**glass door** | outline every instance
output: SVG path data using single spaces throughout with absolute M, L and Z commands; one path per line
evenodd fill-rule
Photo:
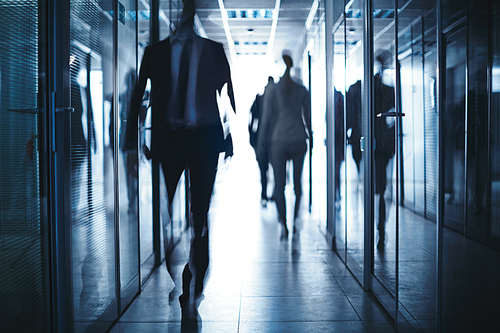
M 364 236 L 365 232 L 364 185 L 364 154 L 366 138 L 366 122 L 363 122 L 363 115 L 364 101 L 362 95 L 364 70 L 363 45 L 363 12 L 364 0 L 353 0 L 346 6 L 345 13 L 346 38 L 345 61 L 345 107 L 348 138 L 348 145 L 346 151 L 345 184 L 346 188 L 346 229 L 347 265 L 360 282 L 363 281 L 363 276 L 365 241 Z
M 115 178 L 117 176 L 116 167 L 119 163 L 116 137 L 117 119 L 113 114 L 113 107 L 114 85 L 113 6 L 113 0 L 90 1 L 82 0 L 70 0 L 70 57 L 69 61 L 71 84 L 71 107 L 75 110 L 71 115 L 71 145 L 70 149 L 71 169 L 71 186 L 72 282 L 74 313 L 74 328 L 76 332 L 84 332 L 94 325 L 102 315 L 116 300 L 119 293 L 117 289 L 118 263 L 116 252 L 117 241 L 115 217 L 117 201 Z M 118 314 L 114 311 L 113 318 Z
M 398 329 L 408 322 L 418 331 L 433 331 L 436 325 L 437 276 L 436 271 L 437 236 L 435 219 L 436 213 L 437 181 L 437 116 L 435 83 L 437 70 L 436 26 L 436 10 L 422 4 L 426 0 L 413 3 L 425 9 L 417 10 L 405 6 L 406 1 L 398 0 L 398 50 L 400 99 L 399 105 L 404 117 L 400 117 L 399 130 L 399 146 L 396 153 L 399 158 L 399 183 L 400 187 L 398 269 L 398 310 L 402 315 L 398 317 Z
M 351 118 L 346 118 L 345 109 L 345 97 L 346 93 L 345 76 L 345 57 L 346 53 L 345 32 L 345 24 L 344 15 L 341 15 L 338 22 L 334 25 L 333 39 L 334 61 L 334 85 L 333 89 L 334 99 L 334 189 L 334 226 L 335 238 L 334 248 L 345 263 L 346 243 L 346 207 L 347 202 L 346 181 L 346 174 L 347 168 L 353 169 L 355 164 L 352 158 L 352 150 L 346 157 L 346 152 L 351 146 L 347 145 L 346 123 L 345 119 L 351 120 Z
M 373 118 L 373 164 L 373 199 L 374 213 L 372 222 L 374 239 L 373 246 L 373 274 L 374 278 L 373 289 L 390 314 L 396 319 L 396 311 L 398 275 L 398 216 L 399 211 L 398 202 L 399 198 L 398 169 L 400 162 L 396 153 L 398 131 L 400 119 L 396 115 L 399 110 L 396 106 L 396 84 L 398 68 L 396 66 L 396 53 L 394 40 L 395 34 L 395 1 L 388 1 L 372 0 L 373 15 L 372 20 L 373 32 L 373 61 L 374 67 L 371 92 L 373 96 L 371 100 L 373 104 L 368 116 Z
M 0 0 L 0 32 L 1 36 L 0 67 L 0 240 L 0 296 L 1 330 L 7 332 L 47 332 L 51 330 L 51 320 L 50 297 L 48 225 L 48 160 L 46 91 L 47 81 L 47 4 L 45 0 L 33 1 L 20 1 Z

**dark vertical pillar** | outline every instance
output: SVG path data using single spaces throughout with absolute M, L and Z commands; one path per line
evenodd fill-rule
M 442 290 L 443 252 L 443 229 L 444 207 L 444 192 L 445 188 L 444 179 L 444 137 L 445 133 L 444 122 L 444 113 L 445 101 L 444 97 L 445 89 L 445 73 L 446 69 L 445 58 L 445 53 L 446 47 L 442 30 L 442 0 L 437 0 L 437 49 L 438 53 L 437 76 L 437 85 L 438 131 L 438 187 L 437 222 L 437 274 L 436 281 L 437 279 L 436 322 L 436 331 L 441 333 L 442 307 Z
M 71 197 L 70 152 L 71 115 L 70 100 L 69 48 L 70 2 L 61 0 L 54 0 L 48 3 L 48 39 L 49 107 L 48 112 L 50 137 L 49 138 L 50 154 L 49 167 L 50 218 L 51 267 L 53 332 L 74 332 L 71 247 Z

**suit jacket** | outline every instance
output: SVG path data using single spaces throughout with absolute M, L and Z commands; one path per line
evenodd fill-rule
M 173 130 L 179 129 L 177 124 L 170 123 L 166 118 L 167 110 L 171 100 L 171 48 L 170 37 L 146 48 L 143 57 L 139 77 L 135 87 L 130 106 L 126 132 L 126 145 L 129 146 L 137 141 L 138 123 L 138 117 L 147 80 L 151 80 L 152 137 L 151 146 L 152 158 L 158 157 L 159 151 L 166 143 L 161 141 L 161 132 L 167 125 Z M 196 35 L 198 64 L 195 97 L 195 108 L 198 127 L 213 126 L 218 127 L 220 134 L 220 139 L 213 143 L 219 147 L 219 151 L 223 151 L 226 147 L 224 142 L 223 133 L 216 95 L 216 91 L 220 91 L 226 82 L 228 86 L 228 94 L 234 111 L 235 109 L 234 95 L 230 72 L 229 64 L 225 55 L 222 44 L 200 37 Z
M 310 114 L 310 97 L 309 93 L 305 87 L 293 81 L 291 77 L 284 75 L 264 96 L 264 108 L 262 118 L 262 126 L 258 138 L 259 146 L 274 142 L 283 142 L 290 143 L 305 142 L 311 133 Z

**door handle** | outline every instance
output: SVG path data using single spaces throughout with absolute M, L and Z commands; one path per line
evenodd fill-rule
M 391 112 L 386 112 L 377 114 L 376 116 L 379 117 L 397 117 L 395 116 L 404 117 L 405 115 L 405 113 L 397 113 L 393 111 L 389 111 Z
M 55 111 L 57 113 L 70 113 L 74 112 L 74 108 L 72 107 L 59 107 L 61 108 L 56 108 Z

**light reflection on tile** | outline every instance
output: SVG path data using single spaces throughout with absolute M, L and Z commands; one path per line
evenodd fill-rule
M 259 203 L 260 189 L 258 170 L 254 155 L 243 153 L 234 156 L 223 177 L 218 177 L 210 211 L 210 265 L 204 299 L 198 309 L 203 332 L 369 332 L 380 327 L 390 327 L 374 304 L 345 268 L 343 264 L 330 249 L 316 221 L 309 218 L 307 210 L 303 209 L 299 234 L 289 236 L 288 240 L 280 240 L 281 231 L 274 205 L 270 203 L 267 208 L 262 208 Z M 169 303 L 169 293 L 174 285 L 163 264 L 154 274 L 144 289 L 113 329 L 111 333 L 146 332 L 180 332 L 181 320 L 181 310 L 177 298 L 180 292 L 176 291 L 175 297 Z M 178 261 L 178 272 L 182 269 L 183 263 Z M 365 325 L 364 320 L 373 320 L 369 325 Z M 187 245 L 179 244 L 184 252 Z

